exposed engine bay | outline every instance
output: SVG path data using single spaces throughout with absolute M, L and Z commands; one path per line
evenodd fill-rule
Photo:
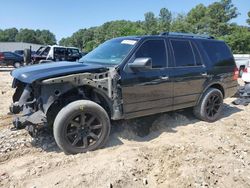
M 108 111 L 111 119 L 115 120 L 122 119 L 123 110 L 122 107 L 122 103 L 121 90 L 118 82 L 120 77 L 115 68 L 112 68 L 107 71 L 98 73 L 80 73 L 37 81 L 31 84 L 24 84 L 18 80 L 14 79 L 12 87 L 17 89 L 13 97 L 13 103 L 10 108 L 11 113 L 17 114 L 13 122 L 16 129 L 26 128 L 32 136 L 35 136 L 38 129 L 50 125 L 53 121 L 59 110 L 72 101 L 84 99 L 94 101 L 102 106 Z

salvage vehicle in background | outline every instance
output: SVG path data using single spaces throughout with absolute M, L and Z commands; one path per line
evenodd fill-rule
M 23 66 L 23 57 L 15 53 L 11 52 L 0 52 L 0 65 L 3 66 L 14 66 L 16 68 L 20 68 L 18 67 Z
M 244 68 L 242 75 L 242 79 L 245 83 L 250 84 L 250 60 L 249 60 L 246 66 L 246 68 Z
M 110 121 L 134 118 L 191 107 L 196 117 L 203 121 L 214 122 L 220 117 L 223 107 L 223 99 L 232 96 L 236 93 L 238 84 L 237 80 L 239 72 L 235 64 L 234 58 L 228 46 L 222 41 L 216 40 L 212 37 L 179 33 L 162 33 L 161 35 L 115 38 L 104 43 L 85 56 L 77 62 L 70 63 L 66 62 L 50 63 L 16 69 L 11 74 L 14 78 L 12 86 L 16 89 L 10 111 L 15 114 L 19 114 L 15 119 L 14 124 L 16 128 L 26 127 L 31 135 L 35 136 L 39 129 L 45 127 L 51 127 L 57 144 L 64 152 L 72 154 L 94 150 L 104 146 L 109 136 L 111 127 Z
M 46 46 L 40 47 L 32 57 L 32 64 L 37 64 L 49 62 L 68 61 L 77 61 L 83 56 L 78 48 L 70 47 L 66 47 L 54 45 L 52 46 Z
M 238 66 L 239 72 L 239 76 L 241 77 L 245 68 L 247 68 L 248 65 L 250 61 L 250 55 L 248 54 L 234 54 L 234 56 L 236 63 L 237 68 Z

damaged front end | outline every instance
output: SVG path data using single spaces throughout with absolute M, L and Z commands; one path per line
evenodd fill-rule
M 13 121 L 14 128 L 17 129 L 21 129 L 26 127 L 31 135 L 34 136 L 39 128 L 47 124 L 47 121 L 46 116 L 42 108 L 41 107 L 41 103 L 39 100 L 38 94 L 40 90 L 39 86 L 34 84 L 26 84 L 22 83 L 19 81 L 14 79 L 12 87 L 16 89 L 15 93 L 13 97 L 13 102 L 10 107 L 10 112 L 14 114 L 15 114 Z
M 16 88 L 16 92 L 13 97 L 13 103 L 10 108 L 11 113 L 16 114 L 13 122 L 16 129 L 26 128 L 31 135 L 32 136 L 36 136 L 36 134 L 40 128 L 48 126 L 56 116 L 60 109 L 70 102 L 83 99 L 87 100 L 91 100 L 103 106 L 105 110 L 109 111 L 110 118 L 114 120 L 122 119 L 123 117 L 122 100 L 119 82 L 120 77 L 115 68 L 113 68 L 103 72 L 95 73 L 82 73 L 74 74 L 41 80 L 42 81 L 36 81 L 30 84 L 25 84 L 18 80 L 14 79 L 13 84 L 13 88 Z

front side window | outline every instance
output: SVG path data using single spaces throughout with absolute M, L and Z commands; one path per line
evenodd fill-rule
M 121 39 L 117 38 L 119 39 L 113 39 L 103 43 L 92 51 L 79 60 L 81 62 L 94 63 L 110 65 L 116 65 L 120 64 L 123 60 L 128 55 L 132 48 L 136 45 L 137 41 L 138 40 L 132 39 Z
M 175 61 L 176 67 L 190 66 L 194 66 L 195 64 L 195 60 L 192 48 L 190 42 L 186 40 L 177 40 L 171 39 L 170 41 L 173 49 Z
M 145 42 L 144 42 L 135 55 L 135 58 L 151 58 L 152 60 L 152 64 L 153 68 L 159 68 L 166 67 L 167 61 L 165 44 L 164 40 L 149 40 Z

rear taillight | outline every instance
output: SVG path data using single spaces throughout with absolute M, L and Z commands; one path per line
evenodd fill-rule
M 1 52 L 0 54 L 0 60 L 3 60 L 4 58 L 3 54 Z
M 233 80 L 237 80 L 239 77 L 239 69 L 237 67 L 234 69 Z

